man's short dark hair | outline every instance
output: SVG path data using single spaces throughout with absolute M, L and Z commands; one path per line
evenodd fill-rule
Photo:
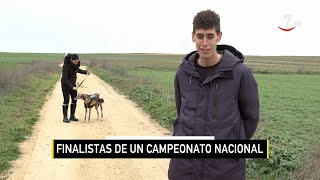
M 195 32 L 195 30 L 203 28 L 204 29 L 210 29 L 215 28 L 215 29 L 217 33 L 220 33 L 220 16 L 215 12 L 209 9 L 207 10 L 201 11 L 197 13 L 193 20 L 193 32 Z

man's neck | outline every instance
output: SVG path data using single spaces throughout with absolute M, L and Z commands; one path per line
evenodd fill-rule
M 216 64 L 220 61 L 221 55 L 222 54 L 216 53 L 214 56 L 207 59 L 204 59 L 200 57 L 199 58 L 197 61 L 198 64 L 203 67 L 207 67 L 212 66 Z

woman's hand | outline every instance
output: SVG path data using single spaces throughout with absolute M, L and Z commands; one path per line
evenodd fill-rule
M 73 87 L 73 90 L 76 91 L 77 91 L 78 88 L 77 87 Z

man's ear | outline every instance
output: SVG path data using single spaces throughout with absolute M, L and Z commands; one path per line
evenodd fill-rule
M 217 42 L 218 44 L 221 40 L 222 36 L 222 32 L 220 31 L 218 35 Z
M 192 41 L 195 42 L 195 34 L 196 33 L 192 32 Z

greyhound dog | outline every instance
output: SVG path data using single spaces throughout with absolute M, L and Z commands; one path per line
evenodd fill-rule
M 84 102 L 85 112 L 85 116 L 84 121 L 86 121 L 87 111 L 89 108 L 89 116 L 87 122 L 88 124 L 90 120 L 91 110 L 94 106 L 97 112 L 98 120 L 99 118 L 99 113 L 98 108 L 100 105 L 101 111 L 101 116 L 103 120 L 103 110 L 102 103 L 104 103 L 104 100 L 102 96 L 98 93 L 95 93 L 90 95 L 86 94 L 79 94 L 77 95 L 77 99 L 82 99 Z

